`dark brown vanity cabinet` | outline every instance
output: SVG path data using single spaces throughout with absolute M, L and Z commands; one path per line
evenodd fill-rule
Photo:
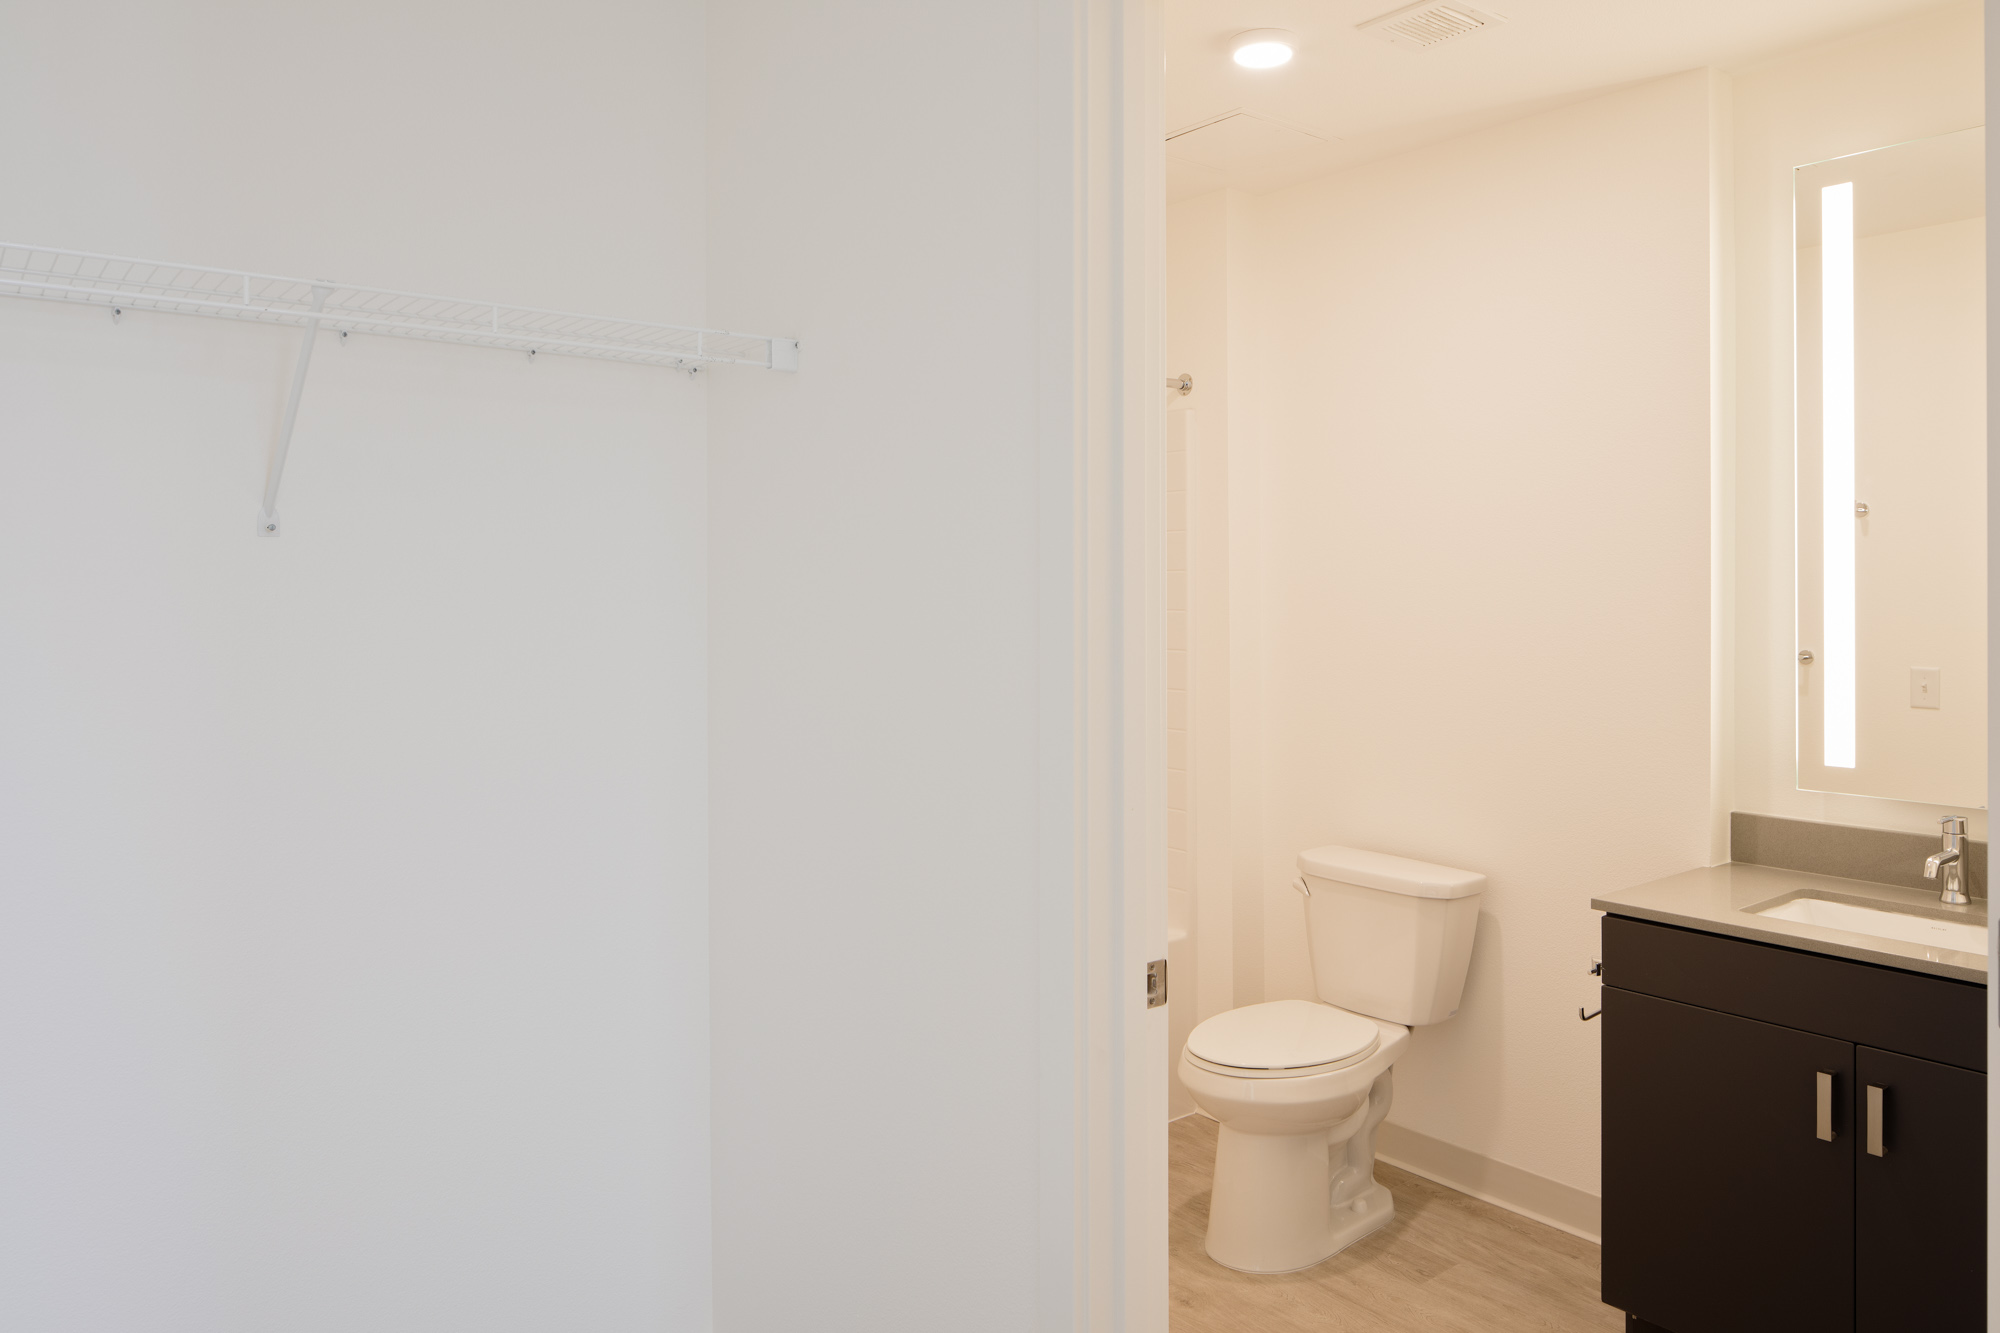
M 1986 1208 L 1984 1135 L 1986 1080 L 1984 1073 L 1860 1046 L 1855 1081 L 1865 1121 L 1870 1089 L 1878 1089 L 1882 1143 L 1875 1145 L 1864 1128 L 1855 1160 L 1856 1329 L 1984 1329 L 1984 1272 Z
M 1984 1329 L 1985 1165 L 1984 986 L 1610 915 L 1604 920 L 1603 1083 L 1603 1300 L 1631 1315 L 1631 1327 L 1677 1333 L 1904 1333 L 1975 1333 Z

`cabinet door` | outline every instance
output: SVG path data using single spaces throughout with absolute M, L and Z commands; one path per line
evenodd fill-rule
M 1854 1048 L 1849 1043 L 1606 986 L 1603 992 L 1603 1300 L 1674 1333 L 1822 1333 L 1854 1329 Z M 1830 1096 L 1821 1098 L 1821 1074 L 1831 1075 Z
M 1985 1075 L 1954 1067 L 1861 1046 L 1857 1052 L 1856 1282 L 1857 1326 L 1860 1333 L 1977 1333 L 1985 1328 Z M 1870 1100 L 1878 1101 L 1879 1144 L 1870 1126 Z

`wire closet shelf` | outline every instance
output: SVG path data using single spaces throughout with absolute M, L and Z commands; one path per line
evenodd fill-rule
M 730 364 L 789 371 L 797 368 L 797 342 L 769 336 L 633 321 L 301 279 L 0 242 L 0 295 L 84 303 L 121 310 L 149 310 L 394 336 L 513 350 L 685 368 L 706 364 Z

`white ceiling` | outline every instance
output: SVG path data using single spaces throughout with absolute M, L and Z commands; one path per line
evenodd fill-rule
M 1169 136 L 1242 109 L 1258 119 L 1203 129 L 1168 149 L 1168 193 L 1173 200 L 1228 185 L 1257 193 L 1589 95 L 1601 88 L 1704 66 L 1735 69 L 1778 52 L 1859 31 L 1939 6 L 1935 0 L 1474 0 L 1478 7 L 1509 19 L 1426 50 L 1409 50 L 1355 29 L 1355 25 L 1400 7 L 1396 0 L 1167 0 L 1166 128 Z M 1299 38 L 1296 59 L 1274 71 L 1246 71 L 1230 61 L 1228 39 L 1247 28 L 1287 28 Z

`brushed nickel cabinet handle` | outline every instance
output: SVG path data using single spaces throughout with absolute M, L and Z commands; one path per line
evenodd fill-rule
M 1834 1076 L 1831 1072 L 1819 1071 L 1816 1075 L 1816 1136 L 1819 1140 L 1830 1142 L 1835 1138 L 1832 1121 L 1833 1111 L 1833 1088 Z
M 1870 1155 L 1880 1158 L 1885 1156 L 1884 1137 L 1884 1114 L 1885 1088 L 1869 1084 L 1866 1088 L 1866 1152 Z

